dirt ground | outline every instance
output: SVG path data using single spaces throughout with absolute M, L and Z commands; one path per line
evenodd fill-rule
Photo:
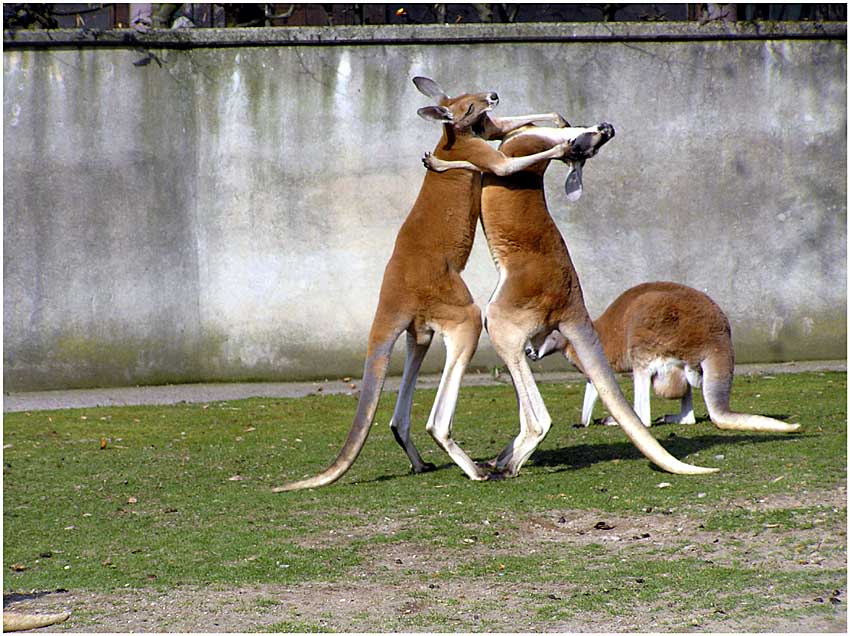
M 569 608 L 571 600 L 584 592 L 572 582 L 523 583 L 476 578 L 441 579 L 430 575 L 455 568 L 458 558 L 415 544 L 395 543 L 376 546 L 358 569 L 357 578 L 341 582 L 277 586 L 261 585 L 231 589 L 211 587 L 183 587 L 175 590 L 129 589 L 106 594 L 65 590 L 5 596 L 4 608 L 45 613 L 72 610 L 69 621 L 41 631 L 104 632 L 242 632 L 275 629 L 283 631 L 408 632 L 683 632 L 774 632 L 847 633 L 846 589 L 828 591 L 822 596 L 799 598 L 772 589 L 772 611 L 737 615 L 707 610 L 697 616 L 661 598 L 635 612 L 614 616 L 603 611 L 574 611 L 569 619 L 548 619 L 538 611 L 542 600 Z M 592 544 L 605 546 L 614 559 L 621 546 L 627 545 L 631 554 L 651 553 L 682 546 L 673 556 L 704 558 L 722 566 L 741 562 L 741 558 L 765 571 L 811 568 L 842 569 L 846 567 L 846 532 L 824 535 L 815 524 L 811 529 L 789 531 L 797 545 L 815 546 L 811 552 L 789 555 L 784 534 L 760 529 L 736 534 L 734 543 L 702 530 L 698 516 L 656 513 L 634 518 L 590 511 L 550 510 L 544 514 L 519 521 L 509 544 L 497 550 L 483 545 L 463 553 L 464 560 L 532 550 L 566 544 L 571 548 Z M 843 508 L 846 504 L 846 487 L 819 494 L 810 504 Z M 326 545 L 346 540 L 346 536 L 329 532 L 311 536 L 303 545 Z M 756 511 L 789 507 L 795 504 L 778 496 L 756 503 Z M 807 618 L 786 619 L 782 612 L 818 605 L 830 611 L 810 613 Z M 607 526 L 602 531 L 596 526 L 602 518 Z

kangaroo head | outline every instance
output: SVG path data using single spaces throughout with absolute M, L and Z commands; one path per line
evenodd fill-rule
M 525 354 L 533 361 L 539 360 L 555 352 L 565 352 L 569 344 L 566 338 L 556 329 L 551 331 L 542 331 L 531 338 L 528 343 L 525 349 Z
M 420 92 L 436 100 L 436 105 L 420 108 L 417 112 L 424 119 L 450 125 L 455 130 L 459 132 L 475 132 L 481 128 L 481 122 L 487 113 L 498 104 L 499 98 L 495 92 L 470 93 L 463 94 L 456 97 L 449 97 L 432 79 L 422 76 L 413 78 L 414 83 Z
M 575 201 L 579 199 L 582 193 L 582 171 L 586 159 L 593 157 L 606 142 L 613 138 L 615 132 L 613 126 L 608 123 L 600 123 L 600 124 L 578 135 L 572 142 L 571 151 L 561 159 L 567 164 L 569 170 L 565 182 L 565 191 L 568 200 Z
M 594 156 L 605 143 L 615 136 L 615 132 L 613 126 L 608 123 L 601 123 L 596 126 L 582 129 L 576 129 L 579 133 L 571 140 L 571 147 L 569 152 L 565 155 L 563 159 L 568 161 L 585 160 Z
M 562 353 L 580 372 L 584 373 L 584 370 L 576 354 L 572 343 L 557 329 L 550 331 L 544 330 L 534 335 L 526 342 L 525 353 L 528 358 L 533 361 L 539 360 L 551 354 L 558 352 Z
M 499 148 L 503 153 L 511 157 L 523 156 L 543 151 L 562 143 L 569 143 L 569 150 L 559 159 L 569 166 L 565 184 L 565 189 L 568 201 L 576 201 L 582 195 L 582 171 L 586 160 L 595 156 L 603 145 L 616 135 L 613 126 L 607 122 L 588 127 L 577 126 L 554 128 L 535 126 L 527 126 L 509 134 Z M 545 170 L 547 163 L 540 163 L 536 169 L 541 173 Z

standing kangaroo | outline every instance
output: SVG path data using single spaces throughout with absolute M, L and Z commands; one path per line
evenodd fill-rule
M 415 204 L 398 233 L 394 249 L 384 273 L 378 305 L 369 336 L 365 366 L 357 410 L 348 437 L 334 462 L 319 475 L 272 489 L 276 492 L 318 487 L 334 482 L 350 468 L 365 443 L 377 408 L 393 347 L 401 332 L 407 331 L 407 354 L 400 389 L 390 426 L 397 442 L 403 447 L 416 473 L 435 469 L 434 465 L 423 461 L 410 438 L 410 415 L 416 378 L 435 331 L 443 335 L 446 348 L 446 362 L 426 430 L 472 480 L 488 479 L 487 471 L 477 466 L 451 437 L 452 420 L 462 376 L 477 346 L 481 328 L 481 313 L 460 275 L 470 255 L 480 210 L 480 176 L 457 170 L 449 174 L 427 173 Z M 501 139 L 505 134 L 533 122 L 551 122 L 562 127 L 567 123 L 556 113 L 500 118 L 487 116 L 499 100 L 495 92 L 473 93 L 451 98 L 432 80 L 421 76 L 412 79 L 418 90 L 438 103 L 418 110 L 420 117 L 443 124 L 443 133 L 434 153 L 445 160 L 470 160 L 497 174 L 507 175 L 523 169 L 537 161 L 562 156 L 567 144 L 554 145 L 531 157 L 510 158 L 489 145 L 484 139 Z
M 425 165 L 434 171 L 462 168 L 484 172 L 481 208 L 482 223 L 491 253 L 499 273 L 499 281 L 486 309 L 486 327 L 494 348 L 510 372 L 519 403 L 520 433 L 492 463 L 495 473 L 513 477 L 543 439 L 551 426 L 551 420 L 525 357 L 525 343 L 542 333 L 548 334 L 556 329 L 571 342 L 586 373 L 597 389 L 604 403 L 621 424 L 623 430 L 641 452 L 662 469 L 676 474 L 702 474 L 717 471 L 681 462 L 666 451 L 648 431 L 623 397 L 586 309 L 579 280 L 563 238 L 547 208 L 544 192 L 544 173 L 549 164 L 548 159 L 536 163 L 527 170 L 506 177 L 493 174 L 482 165 L 464 161 L 447 161 L 426 154 Z M 570 148 L 564 157 L 573 164 L 566 183 L 568 196 L 574 199 L 581 193 L 581 168 L 585 160 L 595 155 L 601 146 L 614 136 L 613 126 L 604 123 L 594 127 L 549 129 L 530 127 L 505 138 L 499 149 L 508 156 L 525 156 L 568 143 Z
M 664 415 L 664 421 L 670 423 L 694 423 L 692 387 L 701 387 L 710 419 L 720 429 L 772 432 L 790 432 L 798 429 L 800 424 L 788 424 L 765 416 L 736 413 L 729 408 L 734 371 L 734 354 L 729 321 L 718 305 L 705 294 L 687 286 L 671 282 L 649 282 L 632 287 L 619 296 L 594 323 L 606 356 L 615 372 L 633 371 L 634 409 L 645 426 L 651 426 L 650 385 L 661 398 L 681 399 L 681 412 L 677 415 Z M 571 344 L 557 331 L 537 336 L 544 341 L 537 347 L 534 342 L 526 351 L 531 359 L 539 359 L 558 350 L 581 369 Z M 590 422 L 597 393 L 592 384 L 587 383 L 582 413 L 582 422 L 586 427 Z

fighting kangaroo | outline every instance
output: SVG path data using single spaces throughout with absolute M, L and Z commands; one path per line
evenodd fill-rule
M 318 487 L 334 482 L 350 468 L 364 444 L 374 418 L 394 343 L 403 331 L 407 331 L 407 349 L 402 381 L 390 426 L 397 442 L 405 451 L 415 472 L 433 470 L 435 465 L 424 462 L 410 438 L 410 414 L 417 375 L 435 332 L 442 334 L 446 348 L 446 363 L 426 428 L 440 447 L 474 480 L 488 479 L 488 472 L 476 465 L 451 437 L 452 420 L 462 376 L 477 346 L 481 328 L 481 313 L 460 275 L 470 255 L 480 208 L 480 175 L 456 170 L 448 174 L 427 173 L 414 206 L 399 231 L 392 254 L 384 272 L 378 305 L 370 332 L 358 406 L 350 432 L 335 461 L 319 475 L 275 488 L 276 492 Z M 554 144 L 532 157 L 510 158 L 489 145 L 484 139 L 500 139 L 511 131 L 533 122 L 549 122 L 562 127 L 567 123 L 555 113 L 499 118 L 487 116 L 499 100 L 495 92 L 465 94 L 451 98 L 431 79 L 417 76 L 413 81 L 418 90 L 438 103 L 418 110 L 419 116 L 442 124 L 442 136 L 434 152 L 445 160 L 470 160 L 497 174 L 507 175 L 523 169 L 537 161 L 563 156 L 567 144 Z
M 491 253 L 499 273 L 499 280 L 486 309 L 486 327 L 494 348 L 510 372 L 519 403 L 520 433 L 492 463 L 495 474 L 514 476 L 550 430 L 551 420 L 525 357 L 526 342 L 541 333 L 547 334 L 556 329 L 571 342 L 586 373 L 597 389 L 604 403 L 621 424 L 622 429 L 643 454 L 663 470 L 679 474 L 702 474 L 717 471 L 681 462 L 666 451 L 648 431 L 623 397 L 586 309 L 579 280 L 565 243 L 546 205 L 543 179 L 549 160 L 539 161 L 528 169 L 510 176 L 497 176 L 473 161 L 447 161 L 426 154 L 425 165 L 434 170 L 464 169 L 484 172 L 481 206 L 481 220 Z M 573 200 L 581 193 L 581 169 L 585 160 L 595 155 L 601 146 L 615 135 L 610 123 L 587 128 L 526 128 L 504 139 L 499 149 L 508 156 L 528 156 L 567 143 L 571 147 L 564 156 L 571 165 L 565 188 Z
M 664 415 L 664 421 L 670 423 L 694 423 L 692 387 L 701 387 L 711 421 L 720 429 L 772 432 L 790 432 L 798 429 L 800 424 L 788 424 L 768 417 L 732 412 L 729 406 L 734 372 L 734 354 L 729 321 L 718 305 L 707 294 L 674 282 L 649 282 L 630 288 L 618 297 L 594 323 L 606 356 L 615 372 L 633 371 L 634 409 L 646 427 L 651 425 L 650 384 L 660 397 L 681 400 L 681 412 L 677 415 Z M 531 359 L 538 359 L 559 350 L 578 367 L 582 368 L 570 343 L 558 331 L 538 336 L 543 341 L 539 348 L 534 341 L 526 351 Z M 582 412 L 582 422 L 586 427 L 590 422 L 597 394 L 592 384 L 587 383 Z

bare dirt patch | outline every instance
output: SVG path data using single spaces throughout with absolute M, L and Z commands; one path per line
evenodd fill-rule
M 604 612 L 577 612 L 574 617 L 550 619 L 540 613 L 536 598 L 548 599 L 548 604 L 567 603 L 572 595 L 581 592 L 570 584 L 538 584 L 498 583 L 482 586 L 479 580 L 456 580 L 437 584 L 420 582 L 390 585 L 369 583 L 307 584 L 292 586 L 255 586 L 235 589 L 179 588 L 169 592 L 147 589 L 125 590 L 109 594 L 62 592 L 41 595 L 38 600 L 18 600 L 12 604 L 16 610 L 46 612 L 73 609 L 70 621 L 41 631 L 102 632 L 205 632 L 306 631 L 387 632 L 391 631 L 426 632 L 486 631 L 509 632 L 639 632 L 666 631 L 846 633 L 846 615 L 840 606 L 829 614 L 790 619 L 782 617 L 781 610 L 819 602 L 810 598 L 784 599 L 776 603 L 777 613 L 769 612 L 756 621 L 718 614 L 696 616 L 679 611 L 667 603 L 659 602 L 640 611 L 614 615 Z
M 460 549 L 438 550 L 424 543 L 401 541 L 372 545 L 353 578 L 340 582 L 248 586 L 234 589 L 190 586 L 169 590 L 129 589 L 106 593 L 66 590 L 4 597 L 5 608 L 43 613 L 72 610 L 71 620 L 42 631 L 103 632 L 202 632 L 299 631 L 409 632 L 490 631 L 514 632 L 551 631 L 588 632 L 654 631 L 846 632 L 846 586 L 806 596 L 775 589 L 771 591 L 770 612 L 736 614 L 720 609 L 697 613 L 661 596 L 635 610 L 609 612 L 604 607 L 584 608 L 577 601 L 590 592 L 573 581 L 517 581 L 497 576 L 440 576 L 481 560 L 545 550 L 603 549 L 613 558 L 662 552 L 667 559 L 692 558 L 731 567 L 742 564 L 769 572 L 801 568 L 836 570 L 846 568 L 846 525 L 825 534 L 815 522 L 811 527 L 791 531 L 763 526 L 733 535 L 705 531 L 698 513 L 625 515 L 587 511 L 563 510 L 510 521 L 513 530 L 503 531 L 497 543 L 471 540 Z M 390 535 L 408 527 L 404 521 L 381 519 L 348 532 L 333 531 L 312 540 L 349 541 L 355 536 Z M 814 495 L 807 505 L 844 506 L 844 488 Z M 789 502 L 767 499 L 746 505 L 766 510 L 785 507 Z M 470 536 L 486 532 L 486 528 L 470 528 Z

